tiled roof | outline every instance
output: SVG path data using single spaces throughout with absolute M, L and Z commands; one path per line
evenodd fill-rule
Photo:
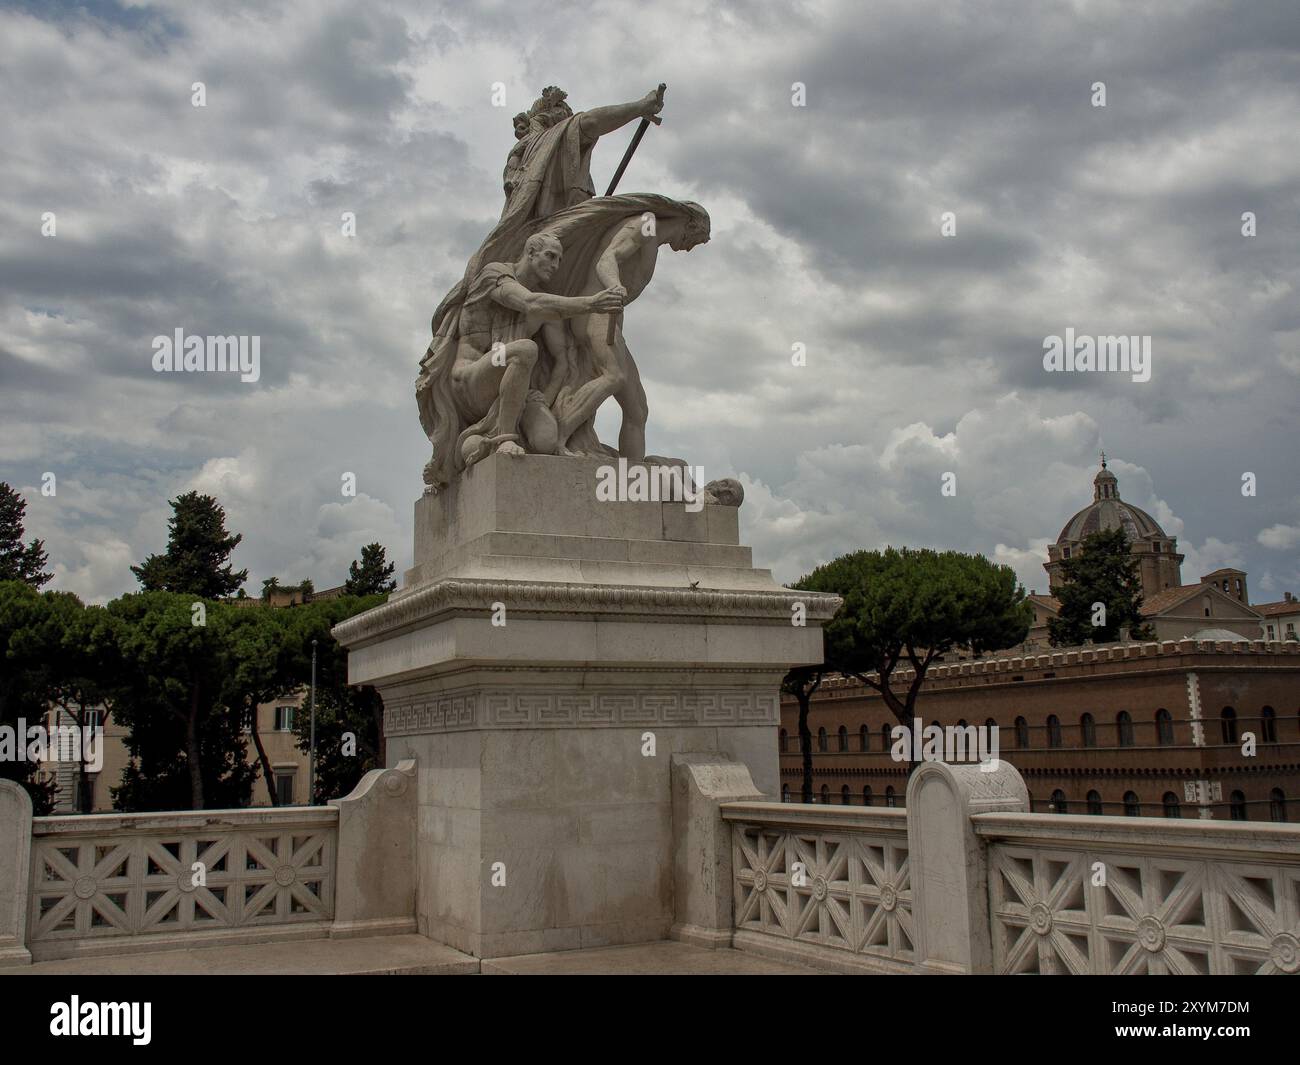
M 1149 616 L 1159 614 L 1191 598 L 1203 588 L 1202 583 L 1198 583 L 1165 589 L 1143 600 L 1142 615 Z

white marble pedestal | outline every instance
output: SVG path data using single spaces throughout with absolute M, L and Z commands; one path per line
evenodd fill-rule
M 821 661 L 821 622 L 833 614 L 837 599 L 781 589 L 738 542 L 736 509 L 709 505 L 693 514 L 681 503 L 609 503 L 595 500 L 595 460 L 492 456 L 474 467 L 447 491 L 416 503 L 416 564 L 389 603 L 337 626 L 336 635 L 349 649 L 349 681 L 375 685 L 384 699 L 388 765 L 415 758 L 419 783 L 417 923 L 422 934 L 481 957 L 665 939 L 674 915 L 673 837 L 670 763 L 672 753 L 718 753 L 747 764 L 759 790 L 776 796 L 780 679 L 791 665 Z M 794 603 L 806 604 L 806 625 L 792 625 Z

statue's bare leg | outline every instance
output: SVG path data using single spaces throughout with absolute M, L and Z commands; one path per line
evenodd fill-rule
M 463 380 L 464 391 L 473 409 L 486 414 L 499 396 L 496 436 L 517 436 L 520 432 L 520 422 L 532 372 L 537 360 L 538 351 L 536 343 L 528 338 L 507 343 L 495 360 L 491 351 L 480 356 L 465 372 Z M 497 447 L 498 453 L 520 455 L 527 452 L 517 443 L 508 439 Z
M 645 458 L 645 431 L 648 418 L 648 406 L 644 389 L 635 363 L 620 336 L 618 342 L 622 348 L 625 384 L 614 396 L 622 411 L 622 420 L 619 437 L 619 454 L 631 461 L 639 461 Z
M 529 453 L 538 454 L 554 454 L 559 451 L 558 430 L 556 419 L 546 404 L 544 396 L 540 392 L 531 391 L 526 399 L 520 423 L 523 437 L 527 443 Z
M 559 422 L 559 436 L 561 443 L 567 443 L 568 439 L 577 428 L 594 416 L 604 401 L 625 387 L 626 379 L 620 348 L 626 350 L 622 343 L 621 330 L 616 330 L 613 347 L 606 343 L 609 315 L 594 313 L 574 323 L 574 332 L 583 336 L 598 375 L 577 389 L 566 401 L 563 414 Z

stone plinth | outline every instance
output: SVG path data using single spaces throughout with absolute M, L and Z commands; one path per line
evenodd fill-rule
M 664 939 L 674 920 L 671 755 L 708 752 L 743 762 L 764 794 L 776 795 L 780 680 L 791 664 L 821 661 L 821 623 L 838 605 L 833 597 L 788 591 L 749 564 L 749 550 L 739 545 L 735 509 L 708 505 L 692 514 L 683 503 L 609 503 L 595 499 L 595 462 L 542 456 L 491 457 L 474 466 L 446 492 L 418 502 L 415 566 L 391 602 L 338 626 L 334 633 L 349 649 L 349 681 L 376 685 L 384 699 L 388 760 L 415 759 L 418 768 L 417 925 L 424 934 L 481 957 Z M 807 625 L 791 625 L 794 603 L 806 603 Z

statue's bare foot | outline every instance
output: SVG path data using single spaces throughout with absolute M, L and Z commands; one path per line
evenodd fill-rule
M 517 443 L 513 441 L 505 441 L 498 446 L 496 453 L 511 456 L 522 456 L 526 454 L 526 450 Z
M 561 444 L 557 449 L 557 453 L 562 456 L 579 458 L 586 457 L 586 453 L 578 450 L 573 450 Z

